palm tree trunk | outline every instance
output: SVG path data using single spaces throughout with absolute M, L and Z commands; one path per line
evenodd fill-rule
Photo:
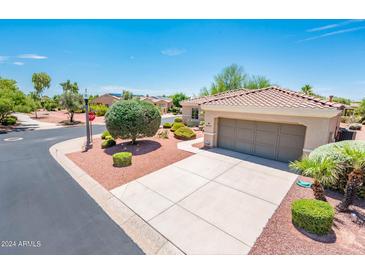
M 314 182 L 311 187 L 313 191 L 315 199 L 325 201 L 327 201 L 325 196 L 325 192 L 323 187 L 321 183 L 317 180 L 314 180 Z
M 347 211 L 350 205 L 353 204 L 354 199 L 355 199 L 358 188 L 362 185 L 363 179 L 363 173 L 361 169 L 356 169 L 358 170 L 354 170 L 348 175 L 348 179 L 345 191 L 344 199 L 337 205 L 337 209 L 340 211 Z
M 74 114 L 72 111 L 70 114 L 70 123 L 73 123 L 73 118 Z

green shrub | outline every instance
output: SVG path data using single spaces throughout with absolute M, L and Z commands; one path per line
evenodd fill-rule
M 175 123 L 182 123 L 183 121 L 184 120 L 180 117 L 176 117 L 174 120 Z
M 101 145 L 102 150 L 103 149 L 111 147 L 116 145 L 116 143 L 114 139 L 107 139 L 103 141 Z
M 324 235 L 329 233 L 331 229 L 333 222 L 335 212 L 333 208 L 329 203 L 322 201 L 311 199 L 302 199 L 292 202 L 292 221 L 294 225 L 305 230 L 305 231 L 319 235 Z
M 14 107 L 14 111 L 17 112 L 24 113 L 28 113 L 32 112 L 32 108 L 30 106 L 26 105 L 18 105 Z
M 196 137 L 196 134 L 191 128 L 187 127 L 180 127 L 174 132 L 174 136 L 179 139 L 187 140 L 192 139 Z
M 152 104 L 145 101 L 135 100 L 122 100 L 114 103 L 107 112 L 105 116 L 106 128 L 114 138 L 119 138 L 124 139 L 131 138 L 133 144 L 135 143 L 137 138 L 148 137 L 152 137 L 156 135 L 161 123 L 161 116 L 158 109 Z
M 15 125 L 17 121 L 17 118 L 14 116 L 8 116 L 3 120 L 2 124 L 6 126 L 13 125 Z
M 350 130 L 361 130 L 362 128 L 362 124 L 358 123 L 352 123 L 354 124 L 350 124 L 349 127 Z
M 107 135 L 105 138 L 105 140 L 114 139 L 111 135 Z
M 171 128 L 172 126 L 172 124 L 167 122 L 163 124 L 163 128 Z
M 310 153 L 309 158 L 321 158 L 328 157 L 342 165 L 344 168 L 341 169 L 338 176 L 339 177 L 338 181 L 331 184 L 325 183 L 323 184 L 325 188 L 327 188 L 344 193 L 344 190 L 347 183 L 347 174 L 351 172 L 351 168 L 347 167 L 348 159 L 340 153 L 336 147 L 340 148 L 347 144 L 354 148 L 361 150 L 365 150 L 365 141 L 355 140 L 349 140 L 323 145 L 317 148 Z M 360 189 L 358 193 L 358 197 L 365 198 L 365 175 L 364 178 L 364 183 Z
M 181 127 L 185 127 L 185 125 L 183 123 L 179 122 L 174 122 L 170 130 L 173 132 L 180 128 Z
M 96 116 L 104 116 L 108 110 L 108 107 L 104 105 L 92 105 L 91 108 L 94 112 L 95 111 Z
M 128 166 L 132 164 L 132 153 L 128 152 L 121 152 L 113 154 L 112 159 L 113 157 L 113 165 L 116 167 L 124 167 Z
M 109 132 L 110 131 L 104 131 L 101 136 L 101 139 L 106 139 L 107 136 L 111 136 Z

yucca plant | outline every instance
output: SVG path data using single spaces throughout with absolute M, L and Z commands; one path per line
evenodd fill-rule
M 346 162 L 344 163 L 344 167 L 348 167 L 351 171 L 347 175 L 347 183 L 345 189 L 345 194 L 343 199 L 337 206 L 338 211 L 344 211 L 348 210 L 348 208 L 353 202 L 355 198 L 357 192 L 363 183 L 364 178 L 365 158 L 365 150 L 357 149 L 347 144 L 340 148 L 337 148 L 339 153 L 346 157 Z
M 315 180 L 311 188 L 312 188 L 315 199 L 319 200 L 326 201 L 324 189 L 322 184 L 331 183 L 338 179 L 339 168 L 337 163 L 328 157 L 312 159 L 305 156 L 302 160 L 298 160 L 290 163 L 290 168 L 296 171 L 305 176 L 311 177 Z

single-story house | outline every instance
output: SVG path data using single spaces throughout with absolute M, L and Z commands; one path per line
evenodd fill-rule
M 298 159 L 303 155 L 307 154 L 317 147 L 334 141 L 340 124 L 340 119 L 344 106 L 338 103 L 324 100 L 278 87 L 273 86 L 266 88 L 254 90 L 239 89 L 216 95 L 196 98 L 182 102 L 183 122 L 205 120 L 204 142 L 207 147 L 219 147 L 262 157 L 286 162 Z
M 172 100 L 171 98 L 155 96 L 147 96 L 149 95 L 141 97 L 140 96 L 140 100 L 147 101 L 153 104 L 158 107 L 161 111 L 163 114 L 167 113 L 169 108 L 172 107 Z
M 116 101 L 120 100 L 121 98 L 121 94 L 115 93 L 107 93 L 93 99 L 90 103 L 91 104 L 100 104 L 105 105 L 109 107 L 110 106 Z

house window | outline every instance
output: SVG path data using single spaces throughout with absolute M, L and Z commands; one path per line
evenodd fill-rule
M 199 119 L 199 109 L 197 108 L 192 108 L 192 114 L 191 118 L 197 120 Z

